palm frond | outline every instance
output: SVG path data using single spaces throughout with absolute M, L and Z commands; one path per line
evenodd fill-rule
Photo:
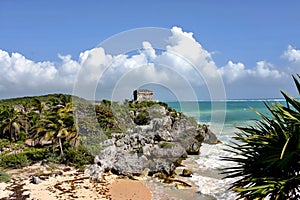
M 237 165 L 230 168 L 226 168 L 221 171 L 229 178 L 240 178 L 231 185 L 232 189 L 239 193 L 239 197 L 250 199 L 261 199 L 267 197 L 274 199 L 296 199 L 299 197 L 300 181 L 300 121 L 300 101 L 297 99 L 286 94 L 285 92 L 281 91 L 286 101 L 287 106 L 276 103 L 271 105 L 266 103 L 265 104 L 271 115 L 270 118 L 255 109 L 251 109 L 258 114 L 261 118 L 254 126 L 246 127 L 236 127 L 240 130 L 233 139 L 239 141 L 228 145 L 229 149 L 224 150 L 235 155 L 231 157 L 221 157 L 222 160 L 234 162 Z M 293 77 L 299 93 L 300 91 L 300 85 L 298 80 L 300 77 L 298 74 L 298 79 Z

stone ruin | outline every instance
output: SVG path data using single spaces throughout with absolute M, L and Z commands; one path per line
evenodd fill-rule
M 136 101 L 153 101 L 153 91 L 146 89 L 137 89 L 139 90 L 134 90 L 133 94 L 135 102 Z

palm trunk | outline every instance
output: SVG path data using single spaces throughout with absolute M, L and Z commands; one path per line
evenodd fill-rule
M 12 145 L 13 136 L 12 131 L 12 124 L 9 124 L 9 129 L 10 139 L 9 137 L 10 141 L 10 145 Z
M 58 138 L 59 140 L 60 153 L 62 158 L 64 158 L 63 147 L 62 148 L 61 138 Z

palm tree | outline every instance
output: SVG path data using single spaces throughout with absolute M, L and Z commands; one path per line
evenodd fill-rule
M 273 199 L 300 199 L 300 101 L 296 98 L 292 97 L 281 91 L 287 104 L 286 106 L 277 103 L 272 105 L 265 104 L 273 117 L 270 118 L 257 111 L 256 113 L 261 116 L 262 120 L 258 121 L 255 126 L 247 127 L 239 127 L 240 132 L 236 133 L 235 142 L 232 143 L 230 152 L 234 153 L 235 157 L 226 157 L 222 160 L 232 161 L 238 164 L 234 167 L 226 168 L 223 173 L 228 175 L 225 177 L 234 177 L 240 179 L 233 183 L 231 188 L 238 192 L 239 196 L 248 199 L 262 199 L 266 197 Z M 299 74 L 297 78 L 292 76 L 300 94 Z
M 35 138 L 40 138 L 38 139 L 43 140 L 52 141 L 53 146 L 58 145 L 59 147 L 60 152 L 62 159 L 64 156 L 64 151 L 63 153 L 64 145 L 64 141 L 69 141 L 70 144 L 76 146 L 79 137 L 76 131 L 75 125 L 74 124 L 74 120 L 72 112 L 72 105 L 71 103 L 67 103 L 65 107 L 61 107 L 56 111 L 51 110 L 51 109 L 39 120 L 34 128 L 36 135 L 35 133 Z
M 24 121 L 21 116 L 22 116 L 20 112 L 19 112 L 15 109 L 11 107 L 6 106 L 2 108 L 0 125 L 0 129 L 3 135 L 5 135 L 8 133 L 9 138 L 11 145 L 13 141 L 13 140 L 17 141 L 17 134 L 23 126 L 22 125 L 22 124 Z
M 31 102 L 31 106 L 32 110 L 38 112 L 38 114 L 43 115 L 43 113 L 45 110 L 45 103 L 43 103 L 40 99 L 36 98 L 34 98 L 32 104 Z

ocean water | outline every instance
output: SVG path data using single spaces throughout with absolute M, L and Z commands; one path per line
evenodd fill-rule
M 237 126 L 245 126 L 254 125 L 255 121 L 261 118 L 251 109 L 255 109 L 268 116 L 271 116 L 264 103 L 265 102 L 270 104 L 275 103 L 285 103 L 280 99 L 276 100 L 272 99 L 273 100 L 246 100 L 224 101 L 211 102 L 207 101 L 191 102 L 168 102 L 169 106 L 186 115 L 194 118 L 201 124 L 208 124 L 212 130 L 222 142 L 222 144 L 212 145 L 204 144 L 201 148 L 200 155 L 192 158 L 196 161 L 198 165 L 196 169 L 194 168 L 194 173 L 191 179 L 195 184 L 199 186 L 199 189 L 198 193 L 211 196 L 219 200 L 228 200 L 235 199 L 236 195 L 233 191 L 228 190 L 231 183 L 235 181 L 235 179 L 224 179 L 224 175 L 219 174 L 221 168 L 234 166 L 234 163 L 226 161 L 221 161 L 219 157 L 226 156 L 233 156 L 228 152 L 223 150 L 227 148 L 226 144 L 229 144 L 233 137 L 234 133 L 238 131 Z

